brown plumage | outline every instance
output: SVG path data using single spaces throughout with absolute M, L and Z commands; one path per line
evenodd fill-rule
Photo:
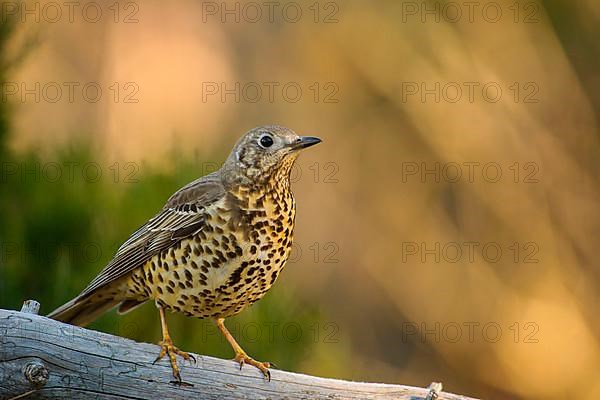
M 91 322 L 104 312 L 118 306 L 119 313 L 127 312 L 148 300 L 154 300 L 159 310 L 163 332 L 159 359 L 168 353 L 176 380 L 181 381 L 175 358 L 176 353 L 188 359 L 189 355 L 174 346 L 169 335 L 164 314 L 165 309 L 200 318 L 212 318 L 234 349 L 238 363 L 255 365 L 269 378 L 268 363 L 260 363 L 247 356 L 223 325 L 224 319 L 237 313 L 262 297 L 271 286 L 284 266 L 291 249 L 295 216 L 295 203 L 290 188 L 290 172 L 300 150 L 320 142 L 319 138 L 298 136 L 292 130 L 279 126 L 264 126 L 249 131 L 239 140 L 221 169 L 189 184 L 173 194 L 161 211 L 135 232 L 118 250 L 114 258 L 84 290 L 81 294 L 50 314 L 51 318 L 78 325 L 84 325 Z

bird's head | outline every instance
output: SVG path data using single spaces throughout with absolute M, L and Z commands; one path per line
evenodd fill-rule
M 299 136 L 291 129 L 276 125 L 256 127 L 244 134 L 237 142 L 223 167 L 223 171 L 226 175 L 228 181 L 240 184 L 260 185 L 274 178 L 288 180 L 293 164 L 301 150 L 321 142 L 320 138 L 308 136 Z

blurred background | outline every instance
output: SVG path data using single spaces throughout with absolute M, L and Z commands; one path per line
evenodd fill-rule
M 265 298 L 227 323 L 243 347 L 256 359 L 275 362 L 282 369 L 328 377 L 423 386 L 440 380 L 447 391 L 488 399 L 531 399 L 600 398 L 599 295 L 599 219 L 600 3 L 592 0 L 471 2 L 417 1 L 310 1 L 268 3 L 179 1 L 81 2 L 2 2 L 0 33 L 0 161 L 0 308 L 18 309 L 27 298 L 40 300 L 44 315 L 79 293 L 104 266 L 127 236 L 159 210 L 169 195 L 185 183 L 218 168 L 239 136 L 256 125 L 278 123 L 324 140 L 301 156 L 292 176 L 298 207 L 294 251 L 285 271 Z M 225 358 L 234 356 L 211 322 L 169 315 L 170 327 L 176 344 L 184 350 Z M 148 343 L 160 340 L 160 326 L 154 305 L 148 304 L 120 318 L 110 312 L 90 327 Z

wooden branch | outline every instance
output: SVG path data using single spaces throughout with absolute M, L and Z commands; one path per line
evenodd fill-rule
M 446 393 L 439 393 L 440 387 L 431 386 L 431 390 L 407 386 L 370 383 L 363 383 L 321 378 L 273 369 L 270 383 L 263 379 L 256 369 L 247 367 L 240 370 L 234 362 L 195 354 L 197 361 L 195 365 L 180 360 L 184 381 L 190 384 L 181 386 L 171 383 L 172 378 L 170 364 L 166 358 L 152 365 L 159 351 L 157 345 L 136 342 L 120 337 L 68 325 L 35 314 L 40 305 L 32 302 L 20 312 L 0 309 L 0 400 L 10 400 L 24 398 L 47 399 L 87 399 L 91 398 L 128 399 L 350 399 L 441 400 L 474 400 L 463 396 Z

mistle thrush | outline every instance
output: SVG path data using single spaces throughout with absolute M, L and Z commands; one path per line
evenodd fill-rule
M 290 173 L 299 151 L 322 141 L 315 137 L 299 136 L 291 130 L 280 126 L 264 126 L 250 130 L 237 143 L 221 168 L 217 171 L 193 181 L 173 194 L 160 212 L 141 227 L 119 248 L 115 256 L 93 281 L 75 298 L 48 315 L 54 319 L 82 326 L 91 322 L 104 312 L 118 306 L 118 313 L 127 312 L 148 300 L 154 300 L 159 311 L 163 337 L 158 360 L 165 355 L 169 355 L 174 377 L 181 382 L 175 354 L 189 360 L 190 355 L 174 346 L 167 328 L 165 310 L 184 313 L 189 316 L 212 319 L 235 351 L 235 359 L 241 366 L 245 363 L 255 366 L 270 380 L 269 363 L 256 361 L 248 356 L 235 340 L 224 325 L 224 319 L 234 315 L 261 298 L 272 286 L 290 255 L 295 219 L 295 201 L 290 188 Z

